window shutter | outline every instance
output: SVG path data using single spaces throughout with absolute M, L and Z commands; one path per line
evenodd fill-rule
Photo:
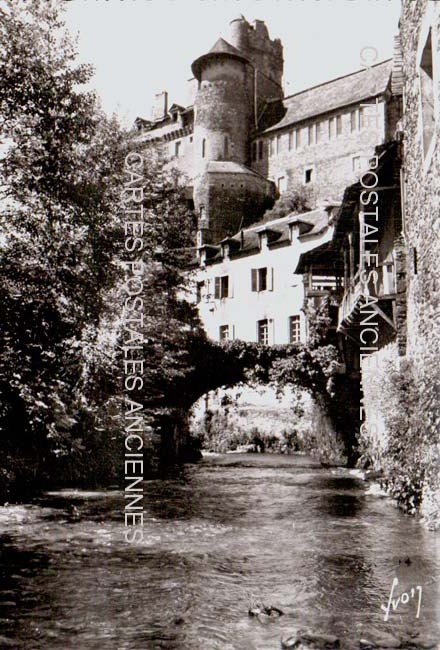
M 224 298 L 229 297 L 229 276 L 223 276 L 222 281 L 222 288 L 221 297 Z
M 232 278 L 231 276 L 227 276 L 229 277 L 228 290 L 228 296 L 229 298 L 233 298 L 234 296 L 234 287 L 233 283 Z
M 251 272 L 251 288 L 252 292 L 256 292 L 257 290 L 257 269 L 252 269 Z
M 273 291 L 274 289 L 274 271 L 273 267 L 270 267 L 268 270 L 268 290 Z
M 215 299 L 220 299 L 221 295 L 221 278 L 219 277 L 215 277 L 215 284 L 214 295 Z

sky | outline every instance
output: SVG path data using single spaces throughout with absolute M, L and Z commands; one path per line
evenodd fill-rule
M 189 105 L 188 81 L 191 77 L 191 62 L 210 49 L 220 36 L 228 40 L 229 22 L 241 14 L 250 22 L 256 19 L 264 20 L 272 38 L 281 38 L 284 48 L 284 91 L 288 95 L 359 69 L 367 55 L 380 61 L 393 56 L 393 37 L 397 32 L 401 0 L 70 0 L 64 2 L 66 24 L 70 32 L 78 37 L 79 60 L 95 65 L 95 75 L 91 86 L 96 89 L 107 114 L 117 113 L 125 126 L 131 126 L 137 116 L 150 119 L 154 95 L 164 90 L 169 92 L 169 104 Z

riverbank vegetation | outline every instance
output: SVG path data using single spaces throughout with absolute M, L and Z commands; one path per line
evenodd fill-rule
M 438 438 L 439 415 L 435 408 L 440 384 L 440 374 L 437 366 L 421 368 L 416 366 L 412 360 L 401 362 L 391 348 L 385 361 L 374 368 L 374 377 L 369 378 L 374 390 L 369 399 L 374 402 L 376 413 L 375 422 L 367 417 L 367 427 L 360 433 L 360 465 L 381 471 L 381 484 L 405 512 L 412 514 L 421 512 L 428 528 L 438 529 L 440 525 L 438 498 L 440 491 L 440 448 Z M 379 417 L 379 436 L 376 431 Z
M 0 14 L 0 127 L 1 131 L 0 296 L 2 312 L 0 347 L 0 408 L 1 452 L 0 487 L 4 497 L 18 492 L 25 495 L 40 487 L 66 482 L 113 482 L 121 473 L 123 446 L 121 438 L 121 294 L 124 233 L 121 215 L 121 192 L 124 181 L 124 158 L 133 146 L 128 133 L 102 112 L 95 94 L 84 89 L 91 78 L 91 67 L 77 64 L 75 48 L 63 28 L 58 2 L 38 0 L 32 3 L 5 2 Z M 183 283 L 179 272 L 185 260 L 177 250 L 193 241 L 193 218 L 183 199 L 183 192 L 173 175 L 165 172 L 158 156 L 145 157 L 144 193 L 148 236 L 144 259 L 146 264 L 145 301 L 149 308 L 144 328 L 147 365 L 145 394 L 149 423 L 168 415 L 159 403 L 170 403 L 188 366 L 192 340 L 205 339 L 193 310 L 176 296 Z

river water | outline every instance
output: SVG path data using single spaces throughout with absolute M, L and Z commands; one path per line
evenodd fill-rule
M 66 648 L 110 650 L 279 650 L 281 637 L 301 628 L 338 635 L 344 648 L 359 648 L 359 639 L 375 631 L 398 635 L 418 630 L 440 639 L 440 559 L 439 536 L 423 530 L 419 523 L 398 511 L 389 500 L 368 492 L 367 485 L 347 471 L 323 469 L 306 456 L 232 455 L 206 457 L 199 465 L 188 465 L 167 480 L 146 482 L 144 541 L 132 546 L 124 541 L 123 498 L 117 491 L 101 492 L 63 491 L 46 495 L 30 505 L 0 507 L 0 615 L 1 633 L 14 648 L 58 650 Z M 251 603 L 260 601 L 287 611 L 281 618 L 262 622 L 247 615 Z M 380 605 L 387 603 L 394 577 L 399 580 L 394 597 L 406 590 L 411 599 L 390 613 L 387 623 Z M 417 598 L 411 597 L 411 588 L 423 587 L 419 618 Z M 72 502 L 79 509 L 79 519 L 67 515 Z

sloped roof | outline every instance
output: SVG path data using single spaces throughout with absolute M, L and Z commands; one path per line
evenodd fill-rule
M 321 231 L 324 227 L 328 225 L 329 215 L 326 209 L 320 207 L 304 213 L 297 213 L 293 212 L 283 217 L 279 217 L 270 221 L 266 221 L 263 219 L 249 226 L 248 229 L 260 231 L 265 229 L 274 230 L 296 223 L 310 226 L 303 231 L 309 235 L 313 229 L 314 233 Z
M 199 57 L 193 62 L 191 68 L 195 78 L 200 80 L 202 63 L 219 56 L 225 56 L 246 62 L 249 62 L 247 58 L 236 48 L 222 38 L 219 38 L 209 52 Z
M 231 257 L 237 257 L 255 250 L 259 252 L 260 246 L 259 233 L 268 229 L 270 235 L 268 243 L 269 248 L 290 242 L 290 225 L 293 223 L 303 224 L 303 232 L 301 232 L 300 237 L 321 233 L 328 225 L 329 221 L 329 215 L 327 211 L 319 208 L 303 214 L 290 214 L 285 217 L 279 218 L 270 222 L 259 222 L 251 226 L 236 234 L 229 239 L 236 242 L 241 246 L 234 251 L 231 251 Z
M 365 99 L 377 96 L 385 92 L 388 85 L 393 65 L 392 58 L 373 66 L 321 84 L 305 90 L 285 98 L 283 102 L 285 113 L 283 118 L 275 124 L 266 129 L 265 132 L 270 132 L 318 115 L 335 110 L 344 106 L 357 103 Z
M 171 107 L 168 109 L 168 113 L 179 112 L 183 112 L 185 109 L 186 108 L 182 106 L 175 103 L 173 103 Z
M 219 38 L 214 45 L 209 51 L 208 54 L 213 54 L 211 53 L 220 54 L 230 54 L 237 55 L 244 58 L 240 51 L 232 45 L 222 38 Z
M 259 174 L 254 170 L 240 163 L 232 161 L 209 161 L 206 165 L 206 171 L 212 173 L 227 173 L 235 174 L 239 173 L 241 174 L 245 173 L 252 176 L 256 176 L 261 177 L 261 174 Z
M 332 240 L 324 243 L 317 247 L 305 252 L 300 255 L 297 266 L 295 270 L 295 274 L 303 274 L 313 265 L 313 275 L 322 275 L 341 274 L 343 270 L 343 266 L 342 259 Z
M 318 208 L 307 213 L 297 214 L 292 213 L 286 216 L 267 222 L 258 222 L 230 236 L 225 237 L 220 244 L 204 246 L 208 253 L 206 260 L 207 265 L 223 261 L 222 249 L 221 244 L 230 244 L 230 258 L 234 259 L 260 252 L 260 233 L 266 230 L 269 234 L 268 241 L 269 248 L 275 248 L 290 244 L 290 225 L 296 223 L 300 225 L 300 238 L 320 233 L 328 227 L 330 215 L 326 209 Z M 198 261 L 196 257 L 186 266 L 190 268 L 198 266 Z

